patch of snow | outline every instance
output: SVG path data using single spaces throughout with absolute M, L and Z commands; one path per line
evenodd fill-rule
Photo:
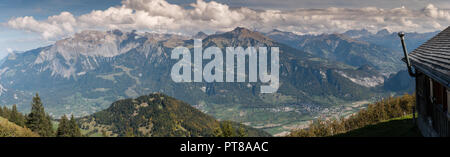
M 4 94 L 6 91 L 7 93 L 7 88 L 6 90 L 0 83 L 0 96 Z
M 0 69 L 0 76 L 4 73 L 10 68 L 6 67 L 2 69 Z
M 85 75 L 87 73 L 84 71 L 82 72 L 77 73 L 78 76 Z
M 327 77 L 326 73 L 320 70 L 320 74 L 321 74 L 323 79 L 327 79 Z
M 200 88 L 203 92 L 206 92 L 206 87 L 204 86 Z
M 384 83 L 384 78 L 380 76 L 380 77 L 375 76 L 369 77 L 364 77 L 354 78 L 349 76 L 343 72 L 342 71 L 338 71 L 339 74 L 344 77 L 348 79 L 357 84 L 367 87 L 374 87 Z

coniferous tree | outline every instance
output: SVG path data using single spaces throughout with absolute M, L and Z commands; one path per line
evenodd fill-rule
M 54 135 L 52 127 L 51 120 L 50 116 L 46 114 L 42 103 L 40 98 L 38 94 L 36 92 L 36 95 L 33 99 L 31 105 L 31 111 L 27 118 L 26 126 L 34 132 L 38 133 L 40 136 L 47 137 L 52 136 Z
M 243 125 L 244 124 L 240 124 L 240 126 L 238 130 L 238 137 L 247 137 L 248 136 L 246 130 Z
M 220 123 L 219 126 L 215 128 L 213 133 L 215 137 L 223 137 L 223 134 L 222 129 Z
M 68 119 L 66 115 L 63 115 L 60 120 L 59 122 L 56 136 L 59 137 L 70 137 L 69 130 L 69 126 Z
M 404 96 L 396 98 L 391 97 L 372 104 L 369 104 L 367 108 L 360 111 L 352 115 L 347 118 L 342 116 L 340 120 L 335 119 L 322 121 L 324 120 L 319 119 L 310 124 L 308 128 L 304 129 L 296 130 L 292 131 L 289 136 L 300 137 L 328 136 L 349 132 L 348 131 L 364 127 L 364 126 L 377 123 L 381 121 L 393 118 L 398 117 L 404 116 L 412 112 L 412 109 L 415 105 L 415 99 L 414 95 L 405 94 Z
M 82 137 L 81 132 L 72 114 L 70 121 L 65 114 L 64 116 L 63 116 L 62 116 L 58 126 L 57 133 L 56 137 Z
M 10 117 L 10 113 L 9 109 L 5 106 L 3 106 L 3 110 L 2 108 L 3 112 L 2 117 L 8 119 Z
M 73 115 L 72 115 L 70 120 L 69 123 L 69 128 L 71 137 L 79 137 L 83 136 L 81 134 L 80 128 L 79 128 Z
M 222 128 L 223 137 L 233 137 L 235 136 L 234 129 L 232 126 L 231 122 L 227 121 L 223 122 L 221 129 Z
M 25 119 L 23 115 L 19 112 L 18 113 L 17 106 L 15 104 L 12 106 L 12 110 L 10 114 L 9 121 L 10 121 L 18 125 L 23 127 L 25 123 Z
M 0 108 L 0 117 L 3 117 L 4 112 L 1 106 Z
M 214 130 L 214 136 L 219 137 L 235 137 L 235 129 L 233 127 L 231 122 L 229 121 L 225 121 L 218 125 L 220 126 L 215 129 Z M 239 128 L 238 132 L 238 136 L 244 135 L 246 136 L 243 132 L 241 135 L 241 131 Z M 245 131 L 246 130 L 242 131 L 245 132 Z

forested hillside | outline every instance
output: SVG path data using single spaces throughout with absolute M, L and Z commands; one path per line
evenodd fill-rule
M 415 105 L 415 96 L 413 95 L 406 94 L 402 96 L 395 98 L 390 97 L 381 101 L 371 104 L 365 109 L 363 109 L 357 113 L 352 115 L 348 117 L 343 117 L 339 119 L 319 119 L 315 121 L 306 129 L 295 130 L 291 132 L 289 136 L 294 137 L 317 137 L 332 136 L 344 133 L 375 124 L 394 118 L 406 116 L 412 113 L 413 106 Z M 412 121 L 409 125 L 413 126 Z
M 222 123 L 218 121 L 213 117 L 203 113 L 186 103 L 163 94 L 156 93 L 148 95 L 142 96 L 135 99 L 125 99 L 114 102 L 108 109 L 95 113 L 90 116 L 84 117 L 78 120 L 81 125 L 81 127 L 88 136 L 101 134 L 103 136 L 121 136 L 168 137 L 177 136 L 177 137 L 204 136 L 271 136 L 268 133 L 228 121 Z
M 36 93 L 32 100 L 31 107 L 31 111 L 29 114 L 25 115 L 19 112 L 16 105 L 12 105 L 11 109 L 6 107 L 0 108 L 0 127 L 0 137 L 27 137 L 31 136 L 54 137 L 78 137 L 82 136 L 79 128 L 73 116 L 73 114 L 70 120 L 67 119 L 66 115 L 62 116 L 57 127 L 56 133 L 53 128 L 52 119 L 49 114 L 45 112 L 44 106 L 39 95 Z

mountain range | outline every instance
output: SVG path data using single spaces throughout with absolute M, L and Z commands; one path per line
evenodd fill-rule
M 374 67 L 386 76 L 395 73 L 404 68 L 400 59 L 403 55 L 402 50 L 397 33 L 390 33 L 388 30 L 384 29 L 374 34 L 366 30 L 350 30 L 341 34 L 336 33 L 332 34 L 308 35 L 299 35 L 289 32 L 284 32 L 276 29 L 265 34 L 267 36 L 275 40 L 288 45 L 299 50 L 328 59 L 345 63 L 346 64 L 359 67 L 365 65 L 369 65 Z M 439 32 L 432 32 L 430 33 L 408 33 L 406 39 L 408 47 L 414 49 L 438 33 Z
M 301 35 L 275 30 L 266 34 L 239 27 L 231 31 L 209 35 L 199 32 L 195 37 L 203 40 L 203 47 L 216 46 L 225 51 L 225 47 L 249 46 L 262 47 L 280 47 L 280 88 L 276 94 L 259 94 L 260 83 L 175 83 L 170 78 L 170 69 L 177 61 L 170 59 L 171 51 L 178 46 L 189 47 L 192 53 L 193 41 L 192 37 L 172 34 L 140 33 L 135 31 L 125 32 L 119 30 L 103 31 L 83 31 L 63 40 L 59 40 L 55 44 L 20 53 L 13 53 L 7 56 L 0 65 L 0 104 L 18 104 L 19 111 L 29 110 L 29 101 L 35 92 L 39 92 L 47 110 L 51 115 L 58 117 L 64 114 L 74 114 L 79 117 L 88 116 L 109 107 L 116 100 L 136 97 L 150 93 L 159 92 L 191 104 L 196 108 L 219 119 L 238 121 L 257 128 L 263 128 L 273 134 L 286 129 L 285 125 L 293 125 L 299 122 L 312 119 L 318 115 L 322 109 L 331 109 L 339 105 L 364 100 L 370 100 L 386 94 L 383 84 L 388 77 L 403 68 L 400 61 L 401 53 L 394 53 L 389 46 L 384 47 L 370 42 L 377 35 L 353 32 L 351 36 L 343 34 Z M 385 34 L 386 38 L 391 35 Z
M 375 33 L 371 33 L 366 30 L 362 29 L 363 30 L 350 30 L 342 34 L 345 35 L 357 40 L 368 42 L 375 45 L 382 46 L 385 48 L 390 49 L 394 51 L 402 51 L 402 48 L 400 43 L 399 45 L 399 40 L 398 33 L 396 32 L 391 32 L 385 29 L 383 29 Z M 405 40 L 408 50 L 408 52 L 410 52 L 418 47 L 426 41 L 428 40 L 439 33 L 441 31 L 437 31 L 433 32 L 421 33 L 414 32 L 410 32 L 406 33 Z

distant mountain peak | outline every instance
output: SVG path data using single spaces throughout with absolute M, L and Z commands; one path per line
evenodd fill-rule
M 363 28 L 363 29 L 349 30 L 345 32 L 352 32 L 365 33 L 370 33 L 368 30 Z
M 269 32 L 284 32 L 278 29 L 274 29 L 271 31 Z
M 259 32 L 249 30 L 249 29 L 242 27 L 236 27 L 235 29 L 229 32 L 223 33 L 225 35 L 231 35 L 231 37 L 240 39 L 245 38 L 251 38 L 260 41 L 272 41 L 271 39 L 265 36 Z
M 107 32 L 110 33 L 111 33 L 118 36 L 122 36 L 124 34 L 121 30 L 115 29 Z
M 129 34 L 123 32 L 119 30 L 107 31 L 107 32 L 91 30 L 86 30 L 79 33 L 77 33 L 72 37 L 57 41 L 50 51 L 55 51 L 55 53 L 60 53 L 67 61 L 69 56 L 85 55 L 88 56 L 95 56 L 112 57 L 123 53 L 122 49 L 118 44 L 127 39 Z
M 273 29 L 273 30 L 266 33 L 267 34 L 271 35 L 276 34 L 281 34 L 292 35 L 297 36 L 297 34 L 290 32 L 284 31 L 277 29 Z
M 232 32 L 237 33 L 241 33 L 252 32 L 248 29 L 243 27 L 237 27 L 233 30 L 232 31 Z
M 193 38 L 198 39 L 203 39 L 207 37 L 208 35 L 205 33 L 201 31 L 199 32 L 195 35 L 194 34 Z
M 344 34 L 334 33 L 331 34 L 323 34 L 318 37 L 322 37 L 320 38 L 325 39 L 329 40 L 327 39 L 340 40 L 345 41 L 349 43 L 355 43 L 367 45 L 369 44 L 366 42 L 354 39 Z
M 246 28 L 242 27 L 237 27 L 231 31 L 226 32 L 218 34 L 209 35 L 209 36 L 205 38 L 203 43 L 208 45 L 208 44 L 212 43 L 220 47 L 220 45 L 229 44 L 237 46 L 252 46 L 264 44 L 268 46 L 274 45 L 274 41 L 261 33 L 256 31 L 252 31 Z
M 79 72 L 96 69 L 99 65 L 97 60 L 92 58 L 111 58 L 128 52 L 133 49 L 138 47 L 140 43 L 136 42 L 135 31 L 129 32 L 123 32 L 119 30 L 104 31 L 86 30 L 75 34 L 71 37 L 54 42 L 55 44 L 42 49 L 37 57 L 34 61 L 33 64 L 37 66 L 41 66 L 43 71 L 48 69 L 52 71 L 52 75 L 59 75 L 65 78 L 69 78 L 76 75 Z
M 386 29 L 383 29 L 379 31 L 375 34 L 377 35 L 381 35 L 384 36 L 385 35 L 389 35 L 390 33 L 390 31 Z
M 251 37 L 264 36 L 260 33 L 255 31 L 252 31 L 246 28 L 242 27 L 236 27 L 235 29 L 230 32 L 226 32 L 228 33 L 232 33 L 231 34 L 243 37 Z
M 343 33 L 343 34 L 352 38 L 358 38 L 370 35 L 372 35 L 372 33 L 365 29 L 362 29 L 358 30 L 349 30 Z

